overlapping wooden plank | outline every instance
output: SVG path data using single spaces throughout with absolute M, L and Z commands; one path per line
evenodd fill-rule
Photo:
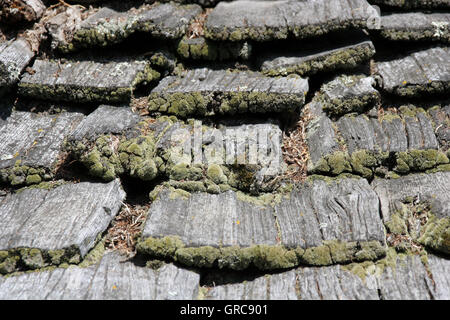
M 24 38 L 19 38 L 15 40 L 5 41 L 0 43 L 0 95 L 4 94 L 12 86 L 17 83 L 22 72 L 34 56 L 34 54 L 28 42 Z
M 306 75 L 311 75 L 316 73 L 350 69 L 354 68 L 370 59 L 375 53 L 375 49 L 371 41 L 361 32 L 349 33 L 346 37 L 341 37 L 336 40 L 335 37 L 324 42 L 323 40 L 306 47 L 303 45 L 297 49 L 291 45 L 289 49 L 278 52 L 276 48 L 263 52 L 259 55 L 260 67 L 262 73 L 273 76 L 293 74 Z
M 323 104 L 323 109 L 332 116 L 340 116 L 349 113 L 356 112 L 360 113 L 368 110 L 375 106 L 380 100 L 380 93 L 374 88 L 375 80 L 371 77 L 366 77 L 363 75 L 354 75 L 350 76 L 346 75 L 336 77 L 332 80 L 322 85 L 319 95 L 314 98 L 322 102 Z
M 341 270 L 340 266 L 330 266 L 332 267 L 310 268 L 301 268 L 282 273 L 259 277 L 252 281 L 248 281 L 244 283 L 222 285 L 210 288 L 205 299 L 236 300 L 341 300 L 378 300 L 378 295 L 376 289 L 370 289 L 365 286 L 362 280 L 355 275 L 347 271 Z
M 10 115 L 5 118 L 5 122 L 0 127 L 0 180 L 4 183 L 15 185 L 32 184 L 51 179 L 55 174 L 62 156 L 63 152 L 64 139 L 70 134 L 84 117 L 81 113 L 73 112 L 65 112 L 55 115 L 43 115 L 22 111 L 13 111 Z
M 26 74 L 19 83 L 19 93 L 25 96 L 41 99 L 46 99 L 60 101 L 90 102 L 92 101 L 115 102 L 125 101 L 130 98 L 133 91 L 137 85 L 145 82 L 149 82 L 159 77 L 159 74 L 154 72 L 147 61 L 118 62 L 101 63 L 89 61 L 80 61 L 64 62 L 56 61 L 36 60 L 32 67 L 34 71 L 33 74 Z
M 308 91 L 308 81 L 299 77 L 273 78 L 267 77 L 259 73 L 247 71 L 237 72 L 232 72 L 221 70 L 212 70 L 203 68 L 190 70 L 182 77 L 170 76 L 163 79 L 152 91 L 149 97 L 149 110 L 163 112 L 183 117 L 198 115 L 202 116 L 220 114 L 283 112 L 292 111 L 303 105 L 305 96 Z
M 118 107 L 105 105 L 101 105 L 93 112 L 83 119 L 71 134 L 69 140 L 81 141 L 83 139 L 93 139 L 102 134 L 121 133 L 135 126 L 139 122 L 140 118 L 137 114 L 132 112 L 130 108 L 124 107 Z
M 162 189 L 151 206 L 138 249 L 142 253 L 155 257 L 173 259 L 183 264 L 205 267 L 219 266 L 220 268 L 243 269 L 253 265 L 261 269 L 277 269 L 293 267 L 299 264 L 320 265 L 327 265 L 352 261 L 376 260 L 385 254 L 383 228 L 378 213 L 378 199 L 365 180 L 348 179 L 329 184 L 320 180 L 308 183 L 299 190 L 291 192 L 290 199 L 277 200 L 272 197 L 254 198 L 230 191 L 216 195 L 201 193 L 188 194 L 175 190 Z M 324 195 L 319 203 L 315 197 L 318 193 Z M 274 201 L 274 207 L 269 206 L 270 201 Z
M 439 128 L 444 135 L 448 126 L 443 118 L 438 116 L 442 107 L 436 107 L 428 112 L 421 108 L 410 105 L 398 107 L 398 112 L 372 110 L 366 114 L 355 115 L 351 114 L 344 115 L 334 122 L 329 119 L 323 111 L 308 125 L 306 136 L 310 156 L 308 167 L 309 173 L 329 173 L 336 175 L 344 172 L 355 173 L 369 178 L 375 175 L 385 176 L 390 170 L 400 174 L 406 174 L 410 172 L 421 172 L 433 169 L 446 170 L 449 160 L 446 154 L 447 144 L 445 137 L 438 139 L 434 128 Z M 321 109 L 329 108 L 324 102 L 315 101 L 316 108 Z M 438 124 L 434 123 L 431 114 L 441 120 Z M 322 126 L 316 126 L 317 119 L 321 120 Z M 318 141 L 325 141 L 324 145 L 318 145 Z
M 279 300 L 368 300 L 447 300 L 450 292 L 448 284 L 449 282 L 448 269 L 450 265 L 450 261 L 433 255 L 428 256 L 428 268 L 423 264 L 417 255 L 403 256 L 394 257 L 392 263 L 384 266 L 381 264 L 368 267 L 361 264 L 353 264 L 351 270 L 338 266 L 298 268 L 290 271 L 259 277 L 249 281 L 207 287 L 206 300 Z
M 424 246 L 428 247 L 446 254 L 450 254 L 450 211 L 449 202 L 450 172 L 437 172 L 439 173 L 409 175 L 398 179 L 388 180 L 375 180 L 372 184 L 380 199 L 381 211 L 385 224 L 387 225 L 388 231 L 394 235 L 403 235 L 412 241 Z
M 450 14 L 442 13 L 428 13 L 415 12 L 413 13 L 395 13 L 381 16 L 381 36 L 390 40 L 401 41 L 418 41 L 427 40 L 438 41 L 446 43 L 450 43 Z
M 364 0 L 340 1 L 328 1 L 321 0 L 317 1 L 246 1 L 220 2 L 208 16 L 205 26 L 205 37 L 210 39 L 238 41 L 249 39 L 259 41 L 265 41 L 279 39 L 287 39 L 289 35 L 298 38 L 307 38 L 321 35 L 332 31 L 367 27 L 368 18 L 379 13 Z
M 23 300 L 179 300 L 184 299 L 191 300 L 196 298 L 198 293 L 199 275 L 194 272 L 178 268 L 171 264 L 166 264 L 156 271 L 150 268 L 137 266 L 131 262 L 120 262 L 124 258 L 115 252 L 105 254 L 99 263 L 86 268 L 72 266 L 66 269 L 60 268 L 48 271 L 29 273 L 0 279 L 0 299 L 14 300 L 18 299 Z
M 54 42 L 53 46 L 65 52 L 76 50 L 82 48 L 86 48 L 99 46 L 102 47 L 121 42 L 137 32 L 146 34 L 153 38 L 159 38 L 171 40 L 182 38 L 186 32 L 190 22 L 201 12 L 201 7 L 195 4 L 185 5 L 180 5 L 172 3 L 160 3 L 133 8 L 127 11 L 117 11 L 108 7 L 103 7 L 98 10 L 92 10 L 84 14 L 85 18 L 81 21 L 77 18 L 75 25 L 72 19 L 62 17 L 56 18 L 61 24 L 54 27 L 52 34 Z M 72 32 L 61 32 L 66 29 Z
M 1 273 L 9 273 L 21 268 L 32 269 L 41 268 L 48 265 L 66 263 L 78 263 L 96 243 L 98 236 L 104 232 L 121 207 L 125 194 L 118 180 L 106 184 L 84 182 L 75 184 L 71 183 L 63 184 L 52 189 L 31 188 L 6 196 L 0 205 L 1 226 L 0 247 L 2 254 Z
M 400 59 L 377 63 L 378 72 L 383 81 L 383 89 L 387 92 L 401 96 L 410 97 L 435 94 L 448 94 L 449 90 L 450 72 L 450 62 L 448 58 L 449 54 L 447 47 L 436 47 L 416 52 Z

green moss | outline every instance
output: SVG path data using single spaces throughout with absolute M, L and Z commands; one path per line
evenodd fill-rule
M 117 88 L 115 87 L 82 87 L 74 85 L 64 85 L 52 86 L 29 83 L 20 83 L 18 90 L 23 96 L 37 97 L 44 99 L 59 101 L 74 101 L 87 103 L 89 102 L 98 101 L 112 103 L 126 102 L 131 96 L 135 86 Z M 137 79 L 141 79 L 143 77 L 138 76 Z M 150 79 L 153 76 L 149 76 Z
M 207 173 L 207 175 L 214 183 L 219 184 L 226 184 L 228 179 L 227 178 L 223 172 L 222 168 L 219 165 L 215 164 L 210 164 L 212 165 L 208 166 Z
M 162 238 L 148 238 L 143 241 L 138 242 L 137 246 L 137 250 L 141 253 L 152 256 L 159 259 L 166 259 L 173 258 L 177 250 L 184 247 L 184 245 L 180 238 L 176 237 L 166 237 Z
M 200 180 L 202 177 L 202 170 L 201 168 L 188 166 L 187 164 L 182 163 L 174 166 L 170 167 L 169 172 L 169 178 L 177 181 L 186 180 Z
M 243 270 L 253 266 L 261 270 L 271 270 L 291 268 L 301 264 L 317 266 L 331 265 L 335 263 L 346 263 L 352 261 L 375 260 L 386 256 L 386 248 L 376 241 L 372 241 L 359 243 L 355 242 L 326 241 L 322 246 L 304 249 L 300 248 L 287 248 L 281 245 L 255 245 L 244 248 L 237 246 L 215 248 L 210 246 L 198 247 L 187 247 L 176 237 L 165 237 L 159 239 L 149 238 L 139 242 L 137 248 L 139 253 L 158 259 L 171 259 L 188 266 L 210 268 L 216 266 L 221 269 L 226 268 L 236 270 Z
M 207 187 L 206 187 L 204 182 L 202 181 L 175 181 L 171 180 L 167 183 L 171 186 L 178 189 L 183 189 L 189 192 L 205 192 L 207 191 Z
M 32 185 L 40 182 L 44 180 L 48 180 L 52 178 L 53 174 L 47 168 L 31 167 L 22 165 L 22 160 L 17 160 L 14 166 L 6 168 L 0 170 L 0 182 L 14 186 Z
M 345 263 L 351 261 L 355 254 L 357 250 L 357 243 L 355 242 L 330 241 L 324 241 L 324 245 L 329 248 L 331 258 L 334 263 Z
M 393 247 L 400 252 L 409 252 L 416 253 L 423 245 L 433 250 L 448 254 L 450 253 L 450 218 L 447 217 L 441 218 L 436 217 L 432 212 L 432 207 L 428 201 L 422 201 L 417 203 L 415 197 L 405 197 L 402 201 L 401 207 L 398 207 L 397 212 L 391 215 L 391 219 L 385 225 L 390 233 L 396 236 L 400 236 L 401 242 L 395 241 Z
M 214 98 L 212 93 L 188 92 L 190 93 L 177 92 L 169 94 L 151 93 L 149 97 L 149 112 L 158 111 L 176 115 L 185 118 L 189 116 L 206 116 L 216 114 L 231 114 L 252 112 L 257 113 L 292 111 L 295 106 L 303 104 L 304 100 L 304 96 L 300 96 L 293 94 L 280 94 L 274 93 L 238 91 L 240 92 L 226 92 Z
M 87 267 L 91 265 L 99 263 L 103 256 L 105 252 L 105 248 L 106 236 L 102 238 L 99 238 L 103 235 L 99 234 L 96 241 L 96 245 L 88 252 L 81 263 L 79 263 L 79 267 Z
M 271 206 L 272 207 L 279 203 L 280 203 L 283 198 L 288 196 L 288 194 L 273 193 L 269 193 L 261 194 L 257 196 L 250 195 L 240 191 L 236 191 L 236 196 L 238 200 L 250 203 L 256 206 L 265 207 Z
M 318 266 L 329 265 L 333 264 L 333 263 L 329 246 L 323 246 L 315 247 L 311 248 L 307 248 L 302 256 L 301 255 L 300 261 L 305 264 L 314 266 Z
M 450 89 L 450 85 L 448 83 L 441 81 L 431 81 L 425 84 L 412 84 L 408 83 L 398 86 L 393 90 L 395 94 L 404 97 L 412 98 L 413 97 L 424 97 L 432 95 L 437 95 L 446 93 Z
M 148 110 L 151 112 L 155 111 L 164 112 L 185 118 L 191 115 L 198 115 L 203 116 L 207 114 L 207 107 L 212 101 L 212 97 L 202 95 L 200 92 L 185 93 L 178 92 L 170 94 L 150 93 L 148 100 Z
M 348 154 L 340 151 L 339 151 L 327 156 L 327 162 L 330 169 L 330 172 L 334 175 L 338 175 L 344 172 L 351 172 L 352 168 L 349 159 Z
M 126 137 L 119 138 L 112 135 L 104 135 L 99 137 L 88 146 L 83 143 L 66 143 L 66 149 L 72 153 L 88 170 L 90 175 L 101 178 L 106 181 L 110 181 L 125 173 L 132 177 L 147 181 L 153 180 L 159 173 L 156 163 L 157 159 L 155 155 L 155 142 L 151 133 L 147 136 L 141 136 L 134 138 L 127 139 Z M 118 146 L 115 142 L 119 140 Z
M 420 113 L 427 114 L 423 108 L 416 107 L 412 105 L 402 105 L 404 106 L 400 106 L 398 109 L 403 116 L 413 117 L 413 118 L 417 117 L 417 114 Z
M 213 41 L 203 38 L 188 39 L 185 35 L 178 43 L 176 48 L 178 55 L 185 59 L 215 61 L 219 61 L 231 59 L 248 59 L 251 53 L 251 46 L 244 42 L 221 42 Z
M 436 166 L 449 163 L 449 159 L 447 157 L 443 152 L 432 149 L 427 150 L 411 150 L 404 152 L 398 152 L 396 155 L 396 165 L 394 171 L 401 173 L 407 173 L 411 171 L 424 171 L 436 167 Z
M 379 115 L 378 119 L 381 124 L 383 121 L 391 122 L 396 119 L 400 119 L 401 121 L 401 117 L 398 115 L 394 113 L 389 112 L 385 112 L 380 116 Z
M 439 165 L 435 168 L 430 170 L 427 170 L 426 173 L 444 172 L 446 172 L 450 171 L 450 164 L 442 164 L 444 165 Z
M 26 182 L 27 185 L 36 184 L 40 183 L 42 180 L 40 176 L 41 175 L 35 174 L 31 175 L 28 175 L 25 182 Z
M 258 268 L 262 270 L 267 270 L 284 269 L 292 267 L 298 265 L 298 258 L 296 252 L 292 250 L 288 250 L 281 246 L 276 246 L 258 245 L 252 249 L 254 257 L 253 260 L 253 264 Z
M 324 181 L 328 184 L 330 184 L 338 182 L 342 179 L 360 179 L 360 177 L 356 175 L 354 175 L 350 173 L 343 173 L 337 176 L 330 176 L 315 174 L 309 175 L 306 180 L 308 183 L 312 183 L 314 181 L 319 180 Z
M 218 266 L 220 269 L 227 268 L 234 270 L 243 270 L 249 267 L 253 260 L 253 253 L 252 248 L 241 248 L 238 246 L 232 246 L 228 247 L 220 248 L 221 254 L 218 258 Z
M 375 174 L 387 178 L 397 178 L 401 174 L 406 174 L 410 172 L 429 172 L 448 171 L 450 167 L 449 158 L 442 151 L 431 149 L 426 150 L 410 150 L 402 152 L 396 152 L 393 157 L 395 162 L 393 168 L 393 172 L 388 171 L 391 166 L 391 157 L 388 152 L 382 152 L 363 150 L 356 150 L 349 156 L 347 152 L 340 151 L 327 155 L 315 164 L 308 163 L 308 173 L 321 173 L 337 175 L 347 172 L 356 174 L 365 178 L 372 178 Z
M 4 250 L 0 251 L 0 263 L 4 261 L 8 256 L 8 254 L 9 256 L 8 251 L 2 251 Z
M 450 218 L 446 217 L 440 219 L 435 216 L 430 214 L 428 222 L 423 233 L 418 240 L 422 244 L 428 247 L 446 254 L 450 254 Z
M 176 52 L 177 50 L 178 55 L 185 59 L 191 58 L 190 57 L 190 46 L 188 42 L 187 41 L 187 37 L 184 37 L 178 42 Z
M 399 255 L 394 248 L 389 248 L 386 252 L 386 256 L 380 260 L 374 261 L 368 261 L 356 263 L 352 263 L 347 265 L 342 265 L 341 268 L 354 274 L 358 276 L 364 283 L 367 276 L 374 275 L 378 277 L 382 275 L 386 268 L 390 268 L 395 271 L 397 266 L 398 261 L 404 260 L 407 257 L 404 255 Z
M 175 199 L 180 198 L 187 199 L 189 198 L 191 194 L 188 192 L 184 190 L 180 189 L 171 188 L 171 192 L 169 196 L 169 199 Z
M 326 158 L 321 158 L 315 163 L 313 163 L 310 159 L 308 162 L 307 167 L 307 171 L 310 173 L 314 172 L 321 173 L 326 173 L 330 171 L 331 170 L 329 166 Z
M 423 29 L 419 31 L 409 30 L 387 29 L 382 30 L 380 33 L 381 36 L 387 39 L 395 41 L 425 41 L 423 40 L 432 41 L 439 41 L 448 42 L 450 41 L 448 31 L 447 33 L 447 37 L 444 36 L 440 37 L 435 37 L 436 33 L 435 28 L 431 27 L 427 30 Z
M 358 261 L 375 260 L 386 255 L 386 248 L 378 241 L 369 241 L 367 242 L 361 242 L 358 244 L 362 247 L 361 248 L 355 255 L 355 260 Z
M 228 177 L 228 184 L 231 186 L 240 190 L 244 190 L 249 191 L 251 188 L 255 180 L 255 176 L 257 171 L 257 167 L 248 165 L 241 165 L 235 164 L 230 168 L 231 173 Z
M 209 268 L 213 266 L 214 262 L 218 259 L 220 255 L 220 251 L 218 248 L 214 248 L 209 246 L 197 248 L 181 248 L 176 251 L 175 256 L 175 260 L 185 265 L 190 266 L 204 267 Z
M 389 221 L 385 223 L 386 227 L 387 227 L 389 232 L 392 233 L 401 235 L 402 234 L 406 234 L 408 230 L 405 222 L 403 218 L 397 213 L 396 214 L 392 214 Z
M 315 247 L 306 249 L 304 254 L 301 257 L 301 261 L 306 264 L 315 266 L 324 265 L 328 265 L 336 263 L 347 263 L 353 261 L 364 261 L 369 260 L 374 261 L 383 257 L 386 255 L 386 247 L 382 245 L 379 241 L 355 242 L 344 242 L 337 240 L 332 240 L 328 241 L 324 241 L 322 246 Z
M 354 172 L 366 178 L 370 178 L 373 176 L 373 172 L 372 168 L 376 167 L 379 164 L 376 157 L 371 152 L 364 150 L 359 150 L 352 153 L 351 158 L 351 164 Z
M 62 185 L 63 185 L 69 182 L 62 180 L 59 180 L 55 181 L 45 181 L 38 184 L 33 185 L 21 188 L 16 191 L 16 193 L 19 193 L 25 190 L 32 189 L 37 189 L 50 190 Z
M 208 180 L 205 183 L 207 188 L 206 192 L 213 194 L 218 194 L 222 192 L 219 186 L 212 182 Z

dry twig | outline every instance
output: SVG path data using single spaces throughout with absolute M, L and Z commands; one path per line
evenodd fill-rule
M 190 25 L 187 32 L 187 37 L 190 39 L 201 37 L 204 35 L 204 24 L 209 13 L 211 12 L 212 8 L 208 8 L 202 13 L 194 19 L 194 20 Z
M 149 205 L 130 205 L 122 202 L 122 207 L 120 211 L 113 221 L 112 226 L 108 231 L 108 235 L 106 241 L 106 247 L 113 250 L 118 250 L 125 253 L 129 256 L 134 256 L 136 252 L 135 250 L 136 240 L 141 231 L 141 228 L 145 220 L 148 210 Z
M 284 161 L 287 163 L 288 167 L 285 177 L 294 181 L 302 181 L 306 178 L 307 172 L 307 163 L 309 159 L 309 155 L 308 146 L 306 142 L 306 129 L 307 125 L 312 118 L 308 108 L 304 108 L 301 119 L 297 122 L 295 129 L 288 134 L 283 134 L 283 143 L 282 148 Z

